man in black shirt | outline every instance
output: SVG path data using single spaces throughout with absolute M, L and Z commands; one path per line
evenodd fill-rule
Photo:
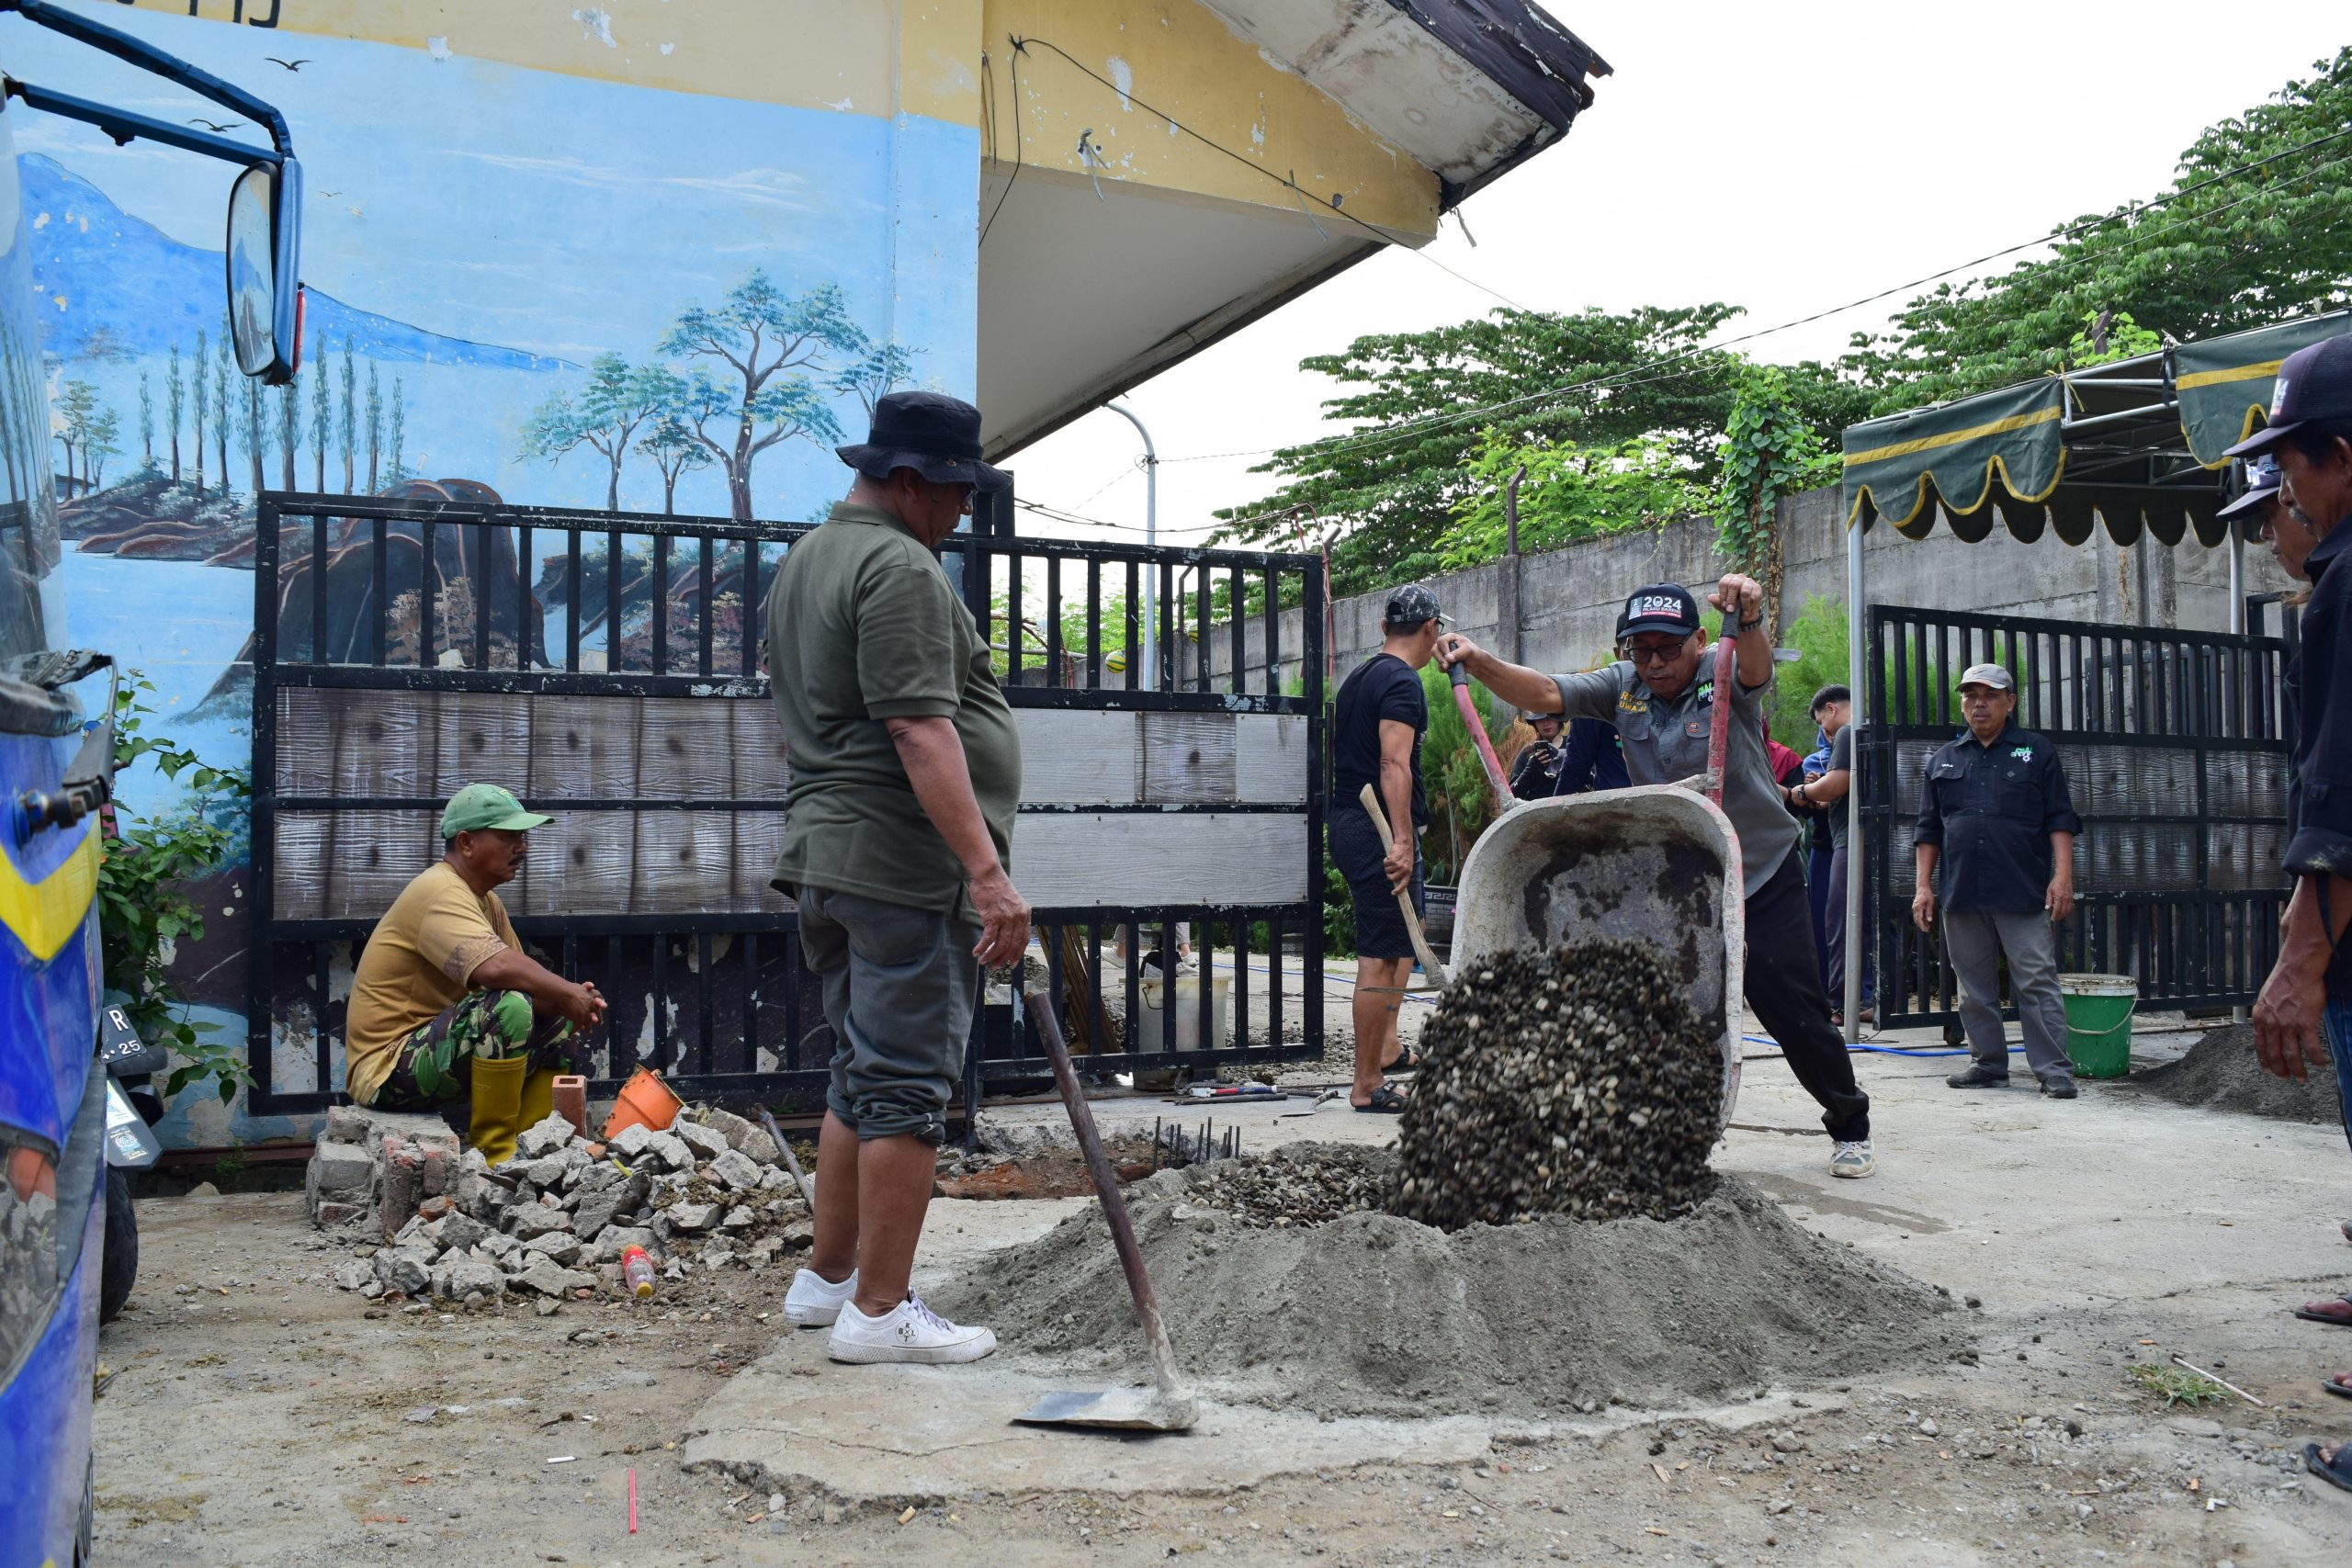
M 1351 1101 L 1359 1111 L 1397 1113 L 1404 1098 L 1383 1082 L 1384 1069 L 1410 1070 L 1416 1062 L 1402 1052 L 1396 1019 L 1414 962 L 1410 935 L 1396 895 L 1408 890 L 1417 912 L 1426 909 L 1417 836 L 1429 819 L 1419 752 L 1429 719 L 1419 671 L 1432 658 L 1442 620 L 1434 591 L 1415 584 L 1395 591 L 1385 608 L 1383 649 L 1348 675 L 1336 696 L 1331 729 L 1334 788 L 1328 819 L 1330 857 L 1349 884 L 1357 933 L 1358 976 L 1352 1008 L 1356 1061 Z M 1373 786 L 1391 831 L 1385 840 L 1360 800 L 1364 785 Z
M 1527 712 L 1526 716 L 1537 738 L 1521 750 L 1512 766 L 1509 782 L 1511 794 L 1519 800 L 1534 800 L 1551 797 L 1557 789 L 1563 760 L 1559 743 L 1563 725 L 1559 715 Z
M 1846 913 L 1849 878 L 1855 874 L 1848 839 L 1848 796 L 1856 779 L 1851 693 L 1846 685 L 1831 684 L 1819 689 L 1810 711 L 1830 743 L 1826 769 L 1817 776 L 1787 787 L 1783 794 L 1792 812 L 1803 818 L 1810 815 L 1815 833 L 1826 833 L 1830 844 L 1824 909 L 1825 983 L 1835 1023 L 1843 1026 L 1847 933 Z M 1859 993 L 1860 1020 L 1871 1022 L 1873 1016 L 1873 987 L 1867 942 L 1863 948 Z
M 1928 764 L 1915 832 L 1916 886 L 1912 916 L 1922 933 L 1930 930 L 1938 901 L 1934 873 L 1941 859 L 1945 946 L 1962 988 L 1960 1011 L 1975 1063 L 1946 1081 L 1952 1088 L 2007 1087 L 2010 1072 L 1998 997 L 2000 963 L 2006 957 L 2029 1064 L 2046 1095 L 2065 1100 L 2076 1096 L 2057 979 L 2054 926 L 2074 911 L 2072 849 L 2082 824 L 2074 810 L 2057 750 L 2047 739 L 2015 725 L 2015 679 L 1998 664 L 1978 664 L 1962 672 L 1959 694 L 1969 730 L 1934 754 Z

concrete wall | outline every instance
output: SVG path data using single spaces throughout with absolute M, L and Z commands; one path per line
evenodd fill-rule
M 2118 547 L 2100 534 L 2078 547 L 2049 536 L 2027 545 L 1998 530 L 1980 544 L 1967 545 L 1942 530 L 1919 542 L 1881 527 L 1869 535 L 1865 551 L 1866 597 L 1871 603 L 2115 623 L 2148 625 L 2222 632 L 2229 626 L 2227 552 L 2186 540 L 2178 547 Z M 1691 518 L 1652 532 L 1617 536 L 1430 580 L 1447 613 L 1474 641 L 1550 671 L 1585 669 L 1608 658 L 1616 613 L 1634 586 L 1676 581 L 1701 592 L 1725 570 L 1710 521 Z M 1826 488 L 1785 499 L 1779 509 L 1786 561 L 1782 625 L 1800 612 L 1808 595 L 1845 601 L 1846 540 L 1838 491 Z M 1379 647 L 1384 592 L 1341 599 L 1331 609 L 1338 679 Z M 2288 585 L 2266 547 L 2246 550 L 2247 592 L 2277 591 Z M 1295 676 L 1303 643 L 1299 613 L 1285 614 L 1280 634 L 1283 678 Z M 1262 676 L 1263 634 L 1252 626 L 1247 643 L 1252 689 Z M 1507 623 L 1515 570 L 1520 608 L 1515 626 Z M 1216 670 L 1227 669 L 1227 643 L 1218 637 Z

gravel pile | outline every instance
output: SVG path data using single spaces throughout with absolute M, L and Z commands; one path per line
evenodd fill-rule
M 2131 1075 L 2128 1082 L 2171 1102 L 2237 1113 L 2322 1124 L 2335 1124 L 2342 1115 L 2333 1063 L 2307 1066 L 2306 1081 L 2278 1078 L 2264 1071 L 2256 1054 L 2251 1023 L 2211 1028 L 2179 1059 Z
M 1357 1147 L 1292 1147 L 1279 1149 L 1267 1158 L 1212 1161 L 1202 1166 L 1191 1188 L 1191 1201 L 1198 1206 L 1223 1211 L 1240 1225 L 1258 1228 L 1280 1228 L 1323 1224 L 1349 1213 L 1384 1212 L 1388 1207 L 1394 1161 Z
M 1456 978 L 1420 1035 L 1425 1060 L 1402 1120 L 1395 1213 L 1449 1231 L 1479 1222 L 1500 1225 L 1554 1213 L 1590 1221 L 1635 1214 L 1664 1219 L 1690 1212 L 1712 1188 L 1706 1157 L 1717 1136 L 1723 1069 L 1722 1053 L 1659 957 L 1631 942 L 1601 941 L 1487 960 Z
M 783 1253 L 808 1246 L 811 1219 L 766 1132 L 722 1110 L 688 1108 L 666 1132 L 631 1125 L 607 1145 L 582 1137 L 561 1115 L 551 1115 L 520 1135 L 514 1158 L 492 1169 L 476 1150 L 466 1151 L 454 1192 L 427 1200 L 388 1246 L 363 1245 L 331 1274 L 336 1285 L 377 1300 L 440 1300 L 480 1307 L 518 1292 L 554 1301 L 620 1289 L 619 1260 L 627 1247 L 640 1246 L 671 1280 L 685 1279 L 686 1269 L 763 1269 Z

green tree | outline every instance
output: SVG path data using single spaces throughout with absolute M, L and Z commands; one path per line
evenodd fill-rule
M 1508 309 L 1426 333 L 1362 336 L 1341 353 L 1308 357 L 1301 368 L 1330 376 L 1343 390 L 1323 405 L 1328 418 L 1347 427 L 1310 443 L 1280 450 L 1255 470 L 1285 476 L 1283 488 L 1263 500 L 1219 512 L 1220 537 L 1255 543 L 1295 540 L 1306 526 L 1342 530 L 1333 553 L 1335 592 L 1357 592 L 1436 569 L 1440 540 L 1476 486 L 1468 466 L 1493 433 L 1510 446 L 1570 446 L 1608 453 L 1639 438 L 1653 438 L 1688 465 L 1697 483 L 1711 485 L 1733 399 L 1730 372 L 1737 356 L 1703 346 L 1738 310 L 1713 303 L 1684 308 L 1556 313 Z M 1864 412 L 1867 395 L 1823 366 L 1805 364 L 1788 367 L 1792 392 L 1826 438 Z
M 103 487 L 106 459 L 121 452 L 118 441 L 120 432 L 119 415 L 109 407 L 100 412 L 89 422 L 84 440 L 85 490 L 95 491 Z
M 838 356 L 854 359 L 871 352 L 871 342 L 849 315 L 845 299 L 837 285 L 822 284 L 795 297 L 781 292 L 763 270 L 756 270 L 715 310 L 692 305 L 683 312 L 661 345 L 663 353 L 707 359 L 726 367 L 729 374 L 718 378 L 697 375 L 696 382 L 714 389 L 724 380 L 729 395 L 720 401 L 697 397 L 695 407 L 712 411 L 691 420 L 698 439 L 723 468 L 729 483 L 731 517 L 747 522 L 753 514 L 751 472 L 758 454 L 791 437 L 838 442 L 842 431 L 812 374 Z
M 646 373 L 655 410 L 635 449 L 656 465 L 663 482 L 663 513 L 674 513 L 674 491 L 679 479 L 687 471 L 711 466 L 716 459 L 697 436 L 690 415 L 690 384 L 672 372 L 654 367 Z
M 1635 437 L 1606 448 L 1570 444 L 1514 446 L 1498 431 L 1488 430 L 1464 470 L 1468 483 L 1454 505 L 1454 520 L 1433 544 L 1433 570 L 1454 571 L 1498 558 L 1505 553 L 1508 536 L 1506 493 L 1518 475 L 1519 545 L 1523 554 L 1553 549 L 1579 539 L 1662 525 L 1702 510 L 1708 492 L 1694 480 L 1692 467 L 1665 439 L 1655 435 Z
M 139 413 L 139 427 L 144 465 L 149 468 L 153 467 L 154 411 L 149 372 L 143 366 L 140 370 L 138 384 Z
M 879 399 L 911 378 L 911 355 L 894 342 L 876 345 L 835 376 L 827 385 L 834 389 L 856 396 L 870 423 Z
M 607 512 L 618 511 L 618 487 L 625 459 L 639 429 L 662 408 L 665 400 L 678 398 L 681 379 L 669 371 L 635 369 L 618 353 L 600 354 L 591 365 L 587 385 L 577 393 L 559 393 L 543 403 L 526 422 L 521 456 L 553 462 L 578 447 L 585 446 L 605 458 L 607 469 Z M 673 488 L 674 476 L 665 471 L 665 478 Z
M 200 500 L 205 487 L 206 423 L 210 407 L 208 353 L 206 333 L 198 329 L 191 369 L 193 402 L 194 487 L 197 495 Z
M 405 414 L 404 379 L 401 373 L 395 373 L 390 401 L 388 439 L 391 481 L 397 483 L 409 478 L 404 460 Z
M 2352 46 L 2260 104 L 2206 130 L 2181 155 L 2174 182 L 2152 203 L 2131 202 L 2053 230 L 2052 253 L 1985 277 L 1942 284 L 1910 302 L 1885 333 L 1858 333 L 1845 364 L 1871 385 L 1879 412 L 1969 394 L 2077 366 L 2091 338 L 2076 330 L 2107 313 L 2164 341 L 2193 340 L 2352 303 L 2352 144 L 2341 139 L 2290 151 L 2352 125 Z
M 171 483 L 177 486 L 182 478 L 179 434 L 185 409 L 185 388 L 178 345 L 175 343 L 170 348 L 165 386 L 165 400 L 169 438 Z
M 62 382 L 57 400 L 58 427 L 54 434 L 64 447 L 66 494 L 72 497 L 76 480 L 75 455 L 85 450 L 97 410 L 96 388 L 89 381 L 74 378 Z
M 1783 551 L 1776 524 L 1777 500 L 1803 490 L 1836 482 L 1840 468 L 1838 457 L 1803 416 L 1792 395 L 1786 372 L 1777 366 L 1742 365 L 1734 376 L 1735 399 L 1723 440 L 1713 513 L 1718 526 L 1718 548 L 1743 571 L 1758 579 L 1765 593 L 1764 613 L 1769 628 L 1775 621 L 1783 577 Z
M 311 434 L 315 464 L 315 491 L 323 493 L 326 488 L 326 465 L 334 430 L 331 403 L 330 371 L 322 334 L 313 333 L 309 358 L 311 369 L 312 405 L 311 415 Z
M 341 409 L 340 429 L 343 456 L 343 479 L 345 494 L 355 492 L 356 437 L 356 367 L 354 343 L 346 333 L 340 378 Z
M 371 358 L 368 366 L 365 417 L 368 455 L 368 493 L 376 494 L 379 488 L 379 462 L 382 446 L 383 426 L 383 406 L 377 362 Z
M 223 332 L 217 344 L 212 371 L 213 381 L 212 391 L 213 422 L 218 470 L 224 497 L 230 493 L 229 463 L 229 443 L 233 414 L 231 398 L 232 376 L 232 340 L 225 322 Z

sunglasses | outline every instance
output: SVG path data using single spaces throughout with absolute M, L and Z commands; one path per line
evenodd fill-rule
M 1621 644 L 1621 652 L 1628 661 L 1637 666 L 1668 664 L 1682 654 L 1687 648 L 1690 638 L 1686 637 L 1669 643 L 1645 642 Z

